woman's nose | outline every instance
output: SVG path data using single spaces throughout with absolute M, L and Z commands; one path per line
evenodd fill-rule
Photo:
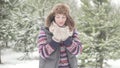
M 61 21 L 63 21 L 63 18 L 60 18 Z

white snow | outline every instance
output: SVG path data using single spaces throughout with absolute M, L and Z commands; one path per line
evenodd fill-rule
M 37 53 L 39 52 L 35 52 L 30 55 L 32 59 L 30 60 L 19 60 L 19 58 L 21 58 L 24 54 L 20 52 L 16 52 L 10 49 L 4 49 L 6 50 L 2 50 L 2 63 L 4 64 L 0 64 L 0 68 L 39 68 L 38 64 L 39 66 L 39 60 L 36 59 L 36 56 L 37 58 L 39 54 Z
M 30 60 L 18 60 L 18 56 L 19 57 L 23 56 L 23 53 L 19 52 L 16 52 L 10 49 L 5 49 L 3 50 L 2 51 L 2 60 L 3 64 L 0 64 L 0 68 L 39 68 L 39 59 L 38 61 L 39 53 L 37 52 L 30 53 L 32 54 L 30 55 L 32 59 Z M 120 68 L 120 60 L 115 60 L 117 61 L 111 60 L 107 61 L 107 63 L 110 64 L 110 67 L 104 67 L 107 68 Z
M 110 60 L 107 62 L 111 67 L 108 68 L 120 68 L 120 59 L 118 60 Z

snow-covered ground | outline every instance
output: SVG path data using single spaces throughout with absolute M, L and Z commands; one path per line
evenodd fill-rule
M 39 68 L 39 60 L 35 58 L 38 57 L 39 53 L 38 55 L 38 52 L 35 52 L 31 54 L 31 56 L 32 60 L 18 60 L 18 57 L 20 57 L 24 54 L 22 53 L 13 51 L 10 49 L 6 49 L 8 50 L 1 51 L 3 52 L 2 55 L 2 60 L 3 64 L 0 64 L 0 68 Z M 120 68 L 120 60 L 115 60 L 117 61 L 111 60 L 110 60 L 106 63 L 108 63 L 112 66 L 110 67 L 104 67 L 107 68 Z
M 3 64 L 0 64 L 0 68 L 38 68 L 39 66 L 38 67 L 39 63 L 39 62 L 40 61 L 35 58 L 38 57 L 39 53 L 38 55 L 38 52 L 35 52 L 30 55 L 32 59 L 30 60 L 20 60 L 18 59 L 22 57 L 21 56 L 25 55 L 24 54 L 19 52 L 16 52 L 10 49 L 5 49 L 7 50 L 2 50 L 2 60 Z
M 120 59 L 118 60 L 109 60 L 107 63 L 112 67 L 107 67 L 110 68 L 120 68 Z

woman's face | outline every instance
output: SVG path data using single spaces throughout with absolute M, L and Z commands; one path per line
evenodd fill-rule
M 65 23 L 67 18 L 66 17 L 64 14 L 56 14 L 55 17 L 55 21 L 58 26 L 64 26 Z

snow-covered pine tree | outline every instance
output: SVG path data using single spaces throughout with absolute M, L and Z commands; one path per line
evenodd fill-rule
M 79 17 L 79 21 L 78 25 L 80 33 L 80 36 L 84 45 L 83 48 L 84 46 L 83 52 L 80 58 L 81 59 L 81 63 L 80 65 L 84 67 L 88 67 L 86 66 L 98 68 L 103 68 L 103 64 L 105 64 L 105 62 L 104 61 L 112 58 L 117 56 L 118 58 L 119 49 L 117 48 L 120 48 L 119 42 L 120 32 L 119 28 L 120 24 L 119 19 L 120 16 L 118 16 L 120 12 L 116 13 L 115 13 L 116 11 L 112 12 L 113 8 L 111 8 L 110 1 L 106 0 L 81 0 L 82 4 L 80 11 Z M 118 14 L 117 16 L 115 15 Z
M 14 4 L 12 3 L 16 1 L 4 0 L 0 0 L 0 53 L 1 51 L 1 49 L 7 48 L 11 46 L 8 45 L 10 44 L 8 43 L 14 39 L 13 32 L 13 25 L 11 24 L 13 24 L 11 20 L 10 22 L 10 11 L 12 10 L 13 6 L 12 4 Z M 0 63 L 2 63 L 1 59 L 1 52 L 0 54 Z
M 28 59 L 29 57 L 29 53 L 33 51 L 33 50 L 37 48 L 36 43 L 37 37 L 41 23 L 43 23 L 41 24 L 45 23 L 45 16 L 51 11 L 49 11 L 54 4 L 60 0 L 55 1 L 55 0 L 46 1 L 48 0 L 25 0 L 27 1 L 21 0 L 23 1 L 20 1 L 18 5 L 11 11 L 12 17 L 13 17 L 12 20 L 14 22 L 16 30 L 15 28 L 15 32 L 16 40 L 15 44 L 16 43 L 14 47 L 15 50 L 25 52 L 25 55 L 21 58 L 24 59 Z

